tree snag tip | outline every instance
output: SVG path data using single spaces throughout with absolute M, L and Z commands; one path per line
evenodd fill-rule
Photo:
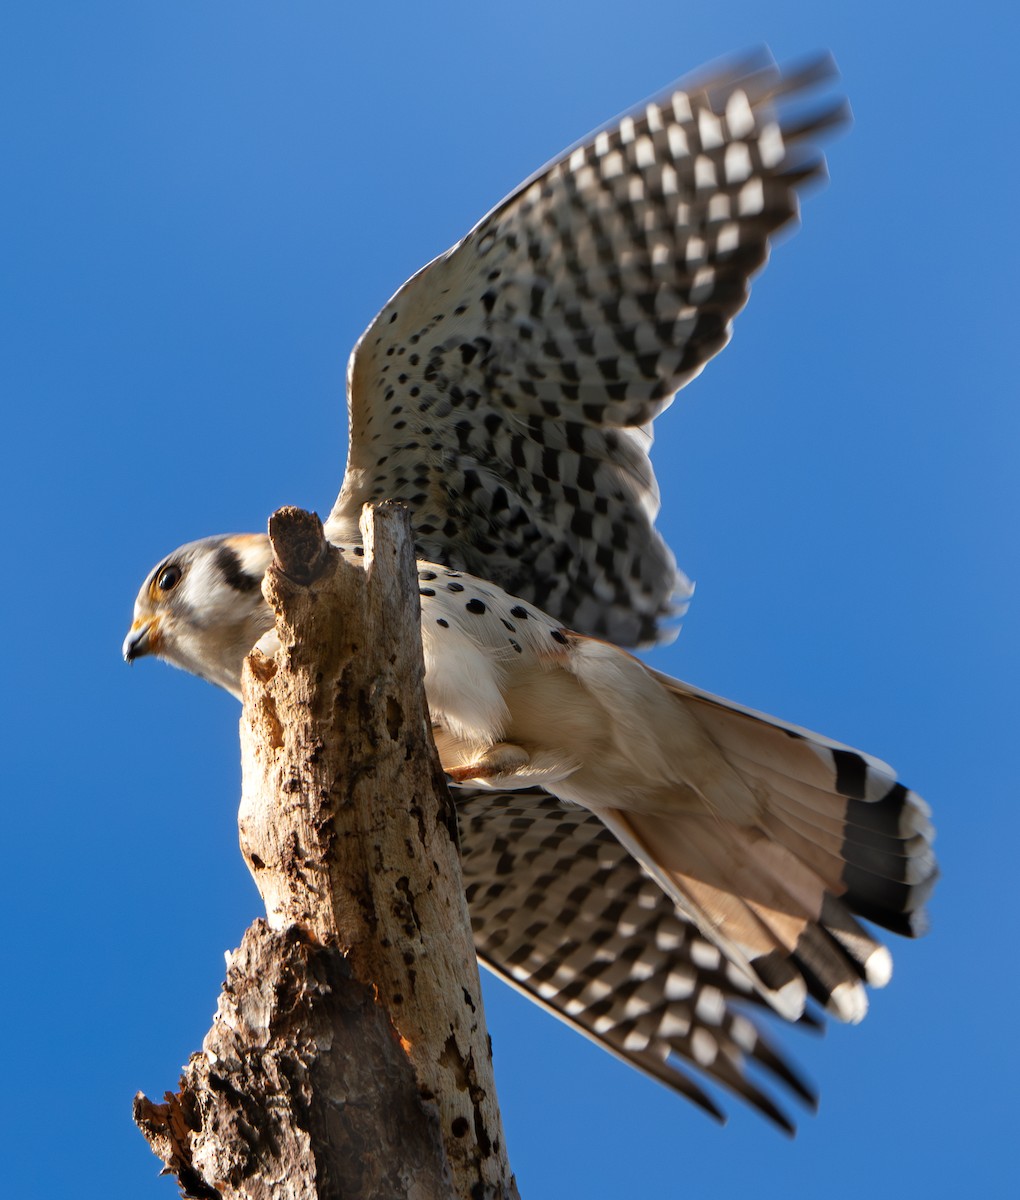
M 289 580 L 300 585 L 307 585 L 314 581 L 324 570 L 329 554 L 329 545 L 325 538 L 322 524 L 317 514 L 292 506 L 284 506 L 272 514 L 269 520 L 268 531 L 274 554 L 275 565 Z
M 400 502 L 386 501 L 379 504 L 365 504 L 359 522 L 365 550 L 366 567 L 378 559 L 388 558 L 394 561 L 397 575 L 404 573 L 409 577 L 413 577 L 415 555 L 409 508 Z

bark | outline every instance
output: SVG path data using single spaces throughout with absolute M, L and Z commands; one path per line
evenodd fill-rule
M 136 1097 L 136 1121 L 188 1197 L 356 1198 L 361 1197 L 516 1199 L 496 1099 L 477 967 L 460 873 L 454 812 L 432 742 L 424 697 L 417 587 L 410 527 L 403 510 L 384 504 L 363 517 L 364 567 L 354 566 L 324 541 L 317 517 L 284 508 L 269 523 L 276 559 L 262 587 L 277 616 L 276 628 L 248 658 L 243 681 L 241 847 L 266 905 L 267 921 L 254 924 L 231 961 L 213 1028 L 184 1071 L 180 1092 L 161 1105 Z

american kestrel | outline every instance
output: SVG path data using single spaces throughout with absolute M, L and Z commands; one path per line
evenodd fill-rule
M 922 906 L 937 877 L 927 808 L 885 765 L 848 747 L 669 679 L 619 648 L 656 640 L 691 592 L 654 525 L 659 495 L 650 462 L 651 422 L 724 345 L 773 234 L 797 216 L 797 188 L 825 171 L 813 141 L 846 113 L 844 106 L 789 108 L 833 72 L 827 61 L 787 74 L 763 57 L 685 81 L 585 139 L 521 185 L 458 244 L 410 278 L 375 318 L 351 354 L 348 372 L 349 452 L 344 484 L 324 528 L 344 555 L 359 556 L 358 518 L 365 502 L 396 499 L 409 507 L 416 538 L 427 695 L 441 762 L 460 792 L 465 876 L 479 957 L 498 974 L 615 1053 L 716 1112 L 714 1103 L 679 1066 L 684 1059 L 785 1125 L 788 1118 L 744 1073 L 752 1057 L 807 1100 L 811 1094 L 734 1002 L 758 1003 L 796 1021 L 810 995 L 841 1020 L 860 1021 L 867 1008 L 866 986 L 889 981 L 891 956 L 858 917 L 910 936 L 923 930 Z M 141 588 L 124 656 L 156 655 L 239 694 L 242 659 L 274 621 L 259 586 L 271 556 L 265 535 L 232 535 L 191 542 L 160 562 Z

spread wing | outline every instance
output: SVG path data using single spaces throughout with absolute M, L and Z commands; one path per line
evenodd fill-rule
M 543 608 L 576 630 L 629 645 L 655 640 L 690 588 L 654 527 L 660 499 L 649 457 L 652 421 L 729 340 L 732 319 L 746 302 L 750 278 L 766 262 L 770 237 L 796 217 L 798 187 L 825 172 L 813 139 L 845 115 L 845 106 L 823 107 L 793 116 L 788 105 L 834 73 L 828 60 L 787 75 L 764 55 L 676 86 L 592 135 L 520 186 L 455 246 L 416 274 L 386 305 L 359 341 L 349 363 L 350 444 L 346 478 L 327 525 L 327 535 L 340 544 L 355 539 L 362 504 L 388 498 L 410 505 L 421 556 L 474 573 Z
M 793 1069 L 771 1046 L 748 1014 L 758 1003 L 745 976 L 706 941 L 595 816 L 537 791 L 497 795 L 456 789 L 462 848 L 462 863 L 476 949 L 482 964 L 556 1016 L 615 1055 L 662 1082 L 721 1120 L 720 1108 L 684 1066 L 728 1088 L 789 1132 L 793 1124 L 771 1095 L 748 1076 L 749 1064 L 766 1080 L 780 1081 L 813 1108 L 816 1096 Z

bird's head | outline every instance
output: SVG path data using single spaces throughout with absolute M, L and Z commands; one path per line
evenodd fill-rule
M 151 654 L 220 686 L 239 697 L 242 661 L 259 639 L 274 623 L 273 615 L 262 594 L 261 583 L 272 556 L 269 541 L 264 534 L 214 536 L 182 546 L 160 562 L 147 576 L 135 602 L 133 623 L 122 649 L 127 663 Z

